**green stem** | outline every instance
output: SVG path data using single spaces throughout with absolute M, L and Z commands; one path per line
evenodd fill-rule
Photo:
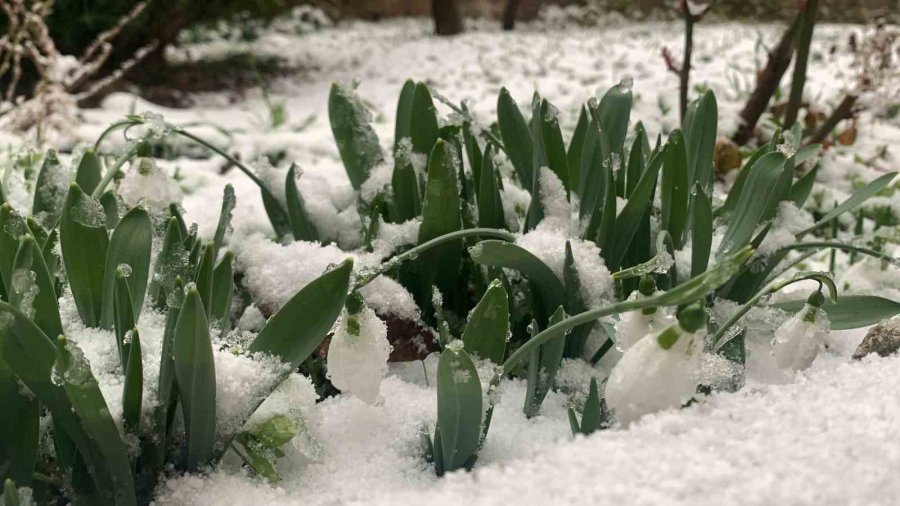
M 896 267 L 900 267 L 900 261 L 890 255 L 868 248 L 837 242 L 819 241 L 813 242 L 804 242 L 792 244 L 779 249 L 778 251 L 831 248 L 850 252 L 854 252 L 874 257 L 884 261 Z
M 116 159 L 115 164 L 109 168 L 91 195 L 92 199 L 99 199 L 102 195 L 106 188 L 125 163 L 133 157 L 136 152 L 138 147 L 138 143 L 132 143 L 124 153 Z
M 500 229 L 482 228 L 472 228 L 449 233 L 433 239 L 395 256 L 378 266 L 375 270 L 358 277 L 353 286 L 351 291 L 359 289 L 365 286 L 382 274 L 396 267 L 401 263 L 407 260 L 415 258 L 420 254 L 434 247 L 450 241 L 473 236 L 490 237 L 511 242 L 515 242 L 515 236 L 511 233 Z
M 180 127 L 173 127 L 172 132 L 187 138 L 219 155 L 234 165 L 246 175 L 260 188 L 261 192 L 280 208 L 284 215 L 288 215 L 279 200 L 259 178 L 255 174 L 251 169 L 241 162 L 213 144 Z M 135 116 L 113 124 L 105 130 L 95 144 L 96 150 L 106 135 L 120 128 L 133 125 L 142 124 L 146 122 L 140 117 Z M 106 176 L 103 180 L 108 184 Z M 114 177 L 115 170 L 111 171 Z M 109 179 L 113 178 L 108 174 Z M 100 184 L 104 186 L 104 181 Z M 98 190 L 102 187 L 98 185 Z
M 820 272 L 810 272 L 806 273 L 801 273 L 789 279 L 778 282 L 771 283 L 758 292 L 739 308 L 737 312 L 716 331 L 711 340 L 713 349 L 717 351 L 729 341 L 720 342 L 729 329 L 732 327 L 763 298 L 776 292 L 794 283 L 807 280 L 814 280 L 819 282 L 820 286 L 824 284 L 828 287 L 832 300 L 836 300 L 836 288 L 833 281 L 830 276 Z
M 114 123 L 107 127 L 100 135 L 95 143 L 94 148 L 96 152 L 99 152 L 99 147 L 100 145 L 107 135 L 121 128 L 144 123 L 135 119 L 126 119 Z

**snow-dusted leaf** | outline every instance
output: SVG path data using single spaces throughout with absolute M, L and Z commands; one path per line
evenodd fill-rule
M 690 178 L 685 140 L 681 130 L 674 130 L 670 136 L 663 151 L 663 160 L 662 177 L 660 185 L 661 205 L 661 228 L 668 231 L 671 236 L 676 249 L 680 249 L 684 242 L 684 234 L 688 222 Z
M 92 193 L 100 182 L 102 175 L 102 166 L 99 158 L 93 149 L 86 149 L 83 153 L 76 170 L 75 182 L 87 193 Z
M 497 119 L 506 154 L 514 168 L 521 184 L 525 188 L 530 188 L 533 180 L 533 174 L 536 169 L 532 166 L 533 148 L 533 143 L 528 126 L 521 112 L 507 89 L 502 87 L 497 104 Z
M 216 425 L 216 374 L 208 323 L 205 310 L 199 293 L 195 287 L 188 287 L 175 330 L 173 347 L 174 369 L 181 401 L 187 440 L 186 466 L 190 469 L 196 469 L 210 462 L 213 456 Z
M 234 290 L 234 281 L 233 277 L 234 271 L 234 254 L 230 251 L 226 251 L 218 264 L 215 268 L 213 274 L 213 283 L 210 314 L 211 322 L 219 321 L 224 332 L 228 327 L 228 319 L 230 315 L 232 299 Z
M 489 359 L 496 364 L 502 364 L 505 357 L 506 347 L 509 329 L 509 313 L 507 293 L 502 283 L 498 280 L 494 280 L 488 287 L 481 299 L 469 315 L 469 319 L 462 336 L 467 351 L 481 358 Z
M 530 252 L 518 245 L 504 241 L 496 240 L 485 240 L 468 249 L 471 257 L 477 264 L 494 267 L 501 267 L 520 271 L 527 278 L 537 286 L 541 296 L 542 305 L 540 309 L 544 311 L 544 319 L 548 318 L 557 308 L 565 303 L 565 290 L 562 284 L 550 268 Z
M 683 126 L 684 136 L 687 146 L 687 155 L 690 184 L 700 183 L 701 187 L 704 191 L 710 191 L 713 183 L 713 157 L 717 136 L 718 107 L 715 96 L 711 90 L 707 90 L 703 95 L 688 106 Z
M 0 480 L 13 479 L 20 485 L 28 486 L 31 482 L 38 451 L 40 407 L 37 399 L 23 391 L 18 380 L 11 369 L 0 358 L 0 406 L 3 406 L 4 414 L 0 419 L 0 462 L 4 463 L 0 471 Z
M 274 355 L 284 362 L 297 368 L 319 346 L 333 326 L 344 305 L 349 287 L 353 264 L 352 260 L 348 259 L 335 268 L 323 274 L 308 284 L 295 295 L 269 320 L 248 349 L 251 353 L 262 352 Z
M 328 106 L 331 128 L 348 177 L 354 189 L 359 190 L 368 177 L 372 169 L 383 161 L 383 154 L 376 134 L 370 125 L 371 115 L 352 88 L 333 82 L 329 96 Z
M 451 472 L 471 464 L 478 448 L 480 439 L 482 416 L 482 389 L 476 368 L 470 357 L 462 347 L 462 342 L 457 346 L 449 345 L 441 355 L 437 371 L 437 423 L 440 430 L 440 446 L 444 472 Z
M 304 200 L 297 186 L 296 166 L 292 165 L 287 173 L 285 187 L 287 206 L 287 211 L 293 237 L 295 240 L 312 241 L 319 241 L 318 231 L 315 226 L 309 218 Z
M 780 152 L 771 152 L 759 158 L 752 166 L 748 168 L 749 172 L 734 209 L 717 255 L 720 256 L 739 249 L 748 244 L 764 217 L 770 212 L 773 206 L 777 207 L 778 202 L 770 198 L 776 190 L 777 182 L 783 173 L 785 161 L 785 157 Z
M 84 324 L 89 327 L 99 327 L 103 322 L 104 295 L 106 259 L 109 243 L 105 222 L 105 213 L 100 203 L 84 193 L 77 184 L 73 183 L 70 187 L 64 206 L 59 226 L 61 251 L 71 292 L 80 316 Z
M 131 291 L 134 318 L 135 322 L 139 319 L 149 280 L 152 239 L 152 226 L 147 211 L 137 206 L 131 210 L 124 216 L 116 227 L 111 237 L 105 263 L 103 287 L 103 307 L 101 320 L 103 328 L 111 329 L 114 321 L 113 307 L 114 301 L 113 291 L 116 278 L 116 271 L 121 266 L 127 266 L 126 273 Z
M 125 368 L 125 380 L 123 384 L 123 394 L 122 398 L 124 426 L 131 433 L 138 434 L 140 430 L 140 422 L 142 409 L 143 379 L 143 369 L 142 354 L 138 328 L 132 328 L 129 333 L 130 341 L 127 347 L 128 353 Z

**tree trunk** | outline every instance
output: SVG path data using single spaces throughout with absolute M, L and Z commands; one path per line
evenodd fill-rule
M 506 6 L 503 13 L 502 20 L 502 30 L 513 30 L 514 28 L 518 9 L 520 1 L 518 0 L 507 0 Z
M 757 85 L 740 114 L 741 122 L 732 139 L 738 145 L 744 145 L 752 138 L 754 130 L 759 119 L 765 111 L 769 102 L 779 85 L 783 76 L 789 67 L 792 57 L 795 38 L 799 27 L 800 18 L 798 15 L 783 35 L 777 46 L 769 54 L 766 66 L 762 71 L 758 79 Z
M 435 32 L 439 35 L 455 35 L 463 32 L 463 22 L 457 5 L 456 0 L 432 0 L 432 11 L 435 24 Z

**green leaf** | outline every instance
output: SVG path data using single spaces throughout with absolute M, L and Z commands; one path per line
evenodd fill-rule
M 3 492 L 4 506 L 21 506 L 21 499 L 18 490 L 14 481 L 10 479 L 4 479 L 4 488 Z
M 565 188 L 568 197 L 570 191 L 569 168 L 566 150 L 559 125 L 557 108 L 544 99 L 541 104 L 539 121 L 543 140 L 543 146 L 548 164 L 548 167 L 559 177 Z
M 136 318 L 134 312 L 134 307 L 127 275 L 124 268 L 120 267 L 115 270 L 115 278 L 113 292 L 114 331 L 120 360 L 123 370 L 126 370 L 129 357 L 128 345 L 126 343 L 126 334 L 136 327 Z
M 579 117 L 567 151 L 567 161 L 569 169 L 569 174 L 568 178 L 570 191 L 579 192 L 580 188 L 582 160 L 583 150 L 590 120 L 586 109 L 583 105 L 580 110 Z
M 297 434 L 301 428 L 299 422 L 295 419 L 289 416 L 282 414 L 278 414 L 270 417 L 250 430 L 254 437 L 269 448 L 277 448 L 282 446 L 292 440 Z
M 645 130 L 641 122 L 635 127 L 635 137 L 629 154 L 628 163 L 626 170 L 626 185 L 625 196 L 630 199 L 635 191 L 644 172 L 650 155 L 650 150 L 649 141 Z
M 395 120 L 394 145 L 395 152 L 401 140 L 405 138 L 411 138 L 412 132 L 411 121 L 413 106 L 413 101 L 416 89 L 416 84 L 412 79 L 407 79 L 404 83 L 399 96 Z
M 773 206 L 777 207 L 778 203 L 770 198 L 776 189 L 776 183 L 782 174 L 786 160 L 780 152 L 772 152 L 761 157 L 749 168 L 749 172 L 730 220 L 717 255 L 722 255 L 739 249 L 748 244 L 757 228 Z
M 868 295 L 842 295 L 835 303 L 827 299 L 823 307 L 829 319 L 832 330 L 843 330 L 859 328 L 873 325 L 890 318 L 900 313 L 900 302 L 881 297 Z M 794 313 L 802 309 L 807 300 L 804 299 L 773 304 L 773 306 L 788 312 Z
M 296 166 L 292 164 L 287 174 L 285 186 L 288 216 L 293 236 L 295 240 L 308 241 L 319 241 L 318 231 L 310 219 L 306 211 L 304 200 L 297 186 L 296 171 Z
M 194 279 L 198 293 L 199 293 L 206 312 L 207 320 L 210 316 L 212 304 L 215 260 L 213 256 L 213 246 L 212 242 L 208 242 L 200 246 L 200 255 Z
M 661 189 L 661 228 L 668 231 L 671 235 L 675 249 L 680 249 L 684 243 L 684 235 L 688 221 L 690 184 L 685 143 L 684 138 L 680 130 L 674 130 L 670 136 L 663 151 L 663 161 Z
M 821 165 L 817 163 L 812 169 L 794 183 L 791 189 L 790 200 L 799 208 L 803 207 L 812 191 L 818 171 Z
M 225 236 L 230 226 L 233 212 L 236 205 L 236 199 L 233 186 L 229 183 L 225 187 L 223 191 L 223 197 L 221 210 L 214 237 L 213 244 L 213 256 L 217 257 L 220 250 L 224 242 Z M 290 190 L 288 187 L 288 211 L 290 214 Z M 289 181 L 291 180 L 289 175 Z
M 154 453 L 156 457 L 155 468 L 161 468 L 165 461 L 169 438 L 173 432 L 171 426 L 174 418 L 178 395 L 177 385 L 175 383 L 174 359 L 173 352 L 175 331 L 178 321 L 180 306 L 173 306 L 168 308 L 162 342 L 162 350 L 160 360 L 159 376 L 157 386 L 157 404 L 154 410 L 154 417 L 158 438 L 155 442 Z M 180 301 L 173 296 L 173 302 L 180 305 Z
M 45 226 L 49 227 L 56 223 L 60 214 L 66 190 L 66 186 L 70 180 L 69 172 L 61 165 L 54 150 L 49 150 L 45 156 L 35 184 L 34 197 L 32 209 L 32 214 Z
M 720 216 L 733 212 L 736 207 L 742 191 L 743 187 L 752 168 L 761 157 L 769 152 L 767 146 L 763 146 L 754 151 L 753 153 L 741 169 L 730 190 L 723 205 L 715 209 L 714 216 Z
M 480 301 L 469 315 L 469 319 L 462 336 L 466 350 L 480 358 L 489 359 L 496 364 L 502 364 L 505 357 L 506 345 L 509 328 L 509 312 L 507 294 L 500 280 L 494 280 L 488 287 Z
M 797 235 L 804 235 L 810 231 L 822 225 L 827 223 L 844 213 L 854 209 L 879 192 L 893 181 L 898 172 L 892 172 L 883 175 L 872 181 L 862 188 L 853 193 L 850 197 L 827 213 L 814 225 L 808 229 L 801 232 Z
M 271 190 L 267 188 L 266 191 L 261 191 L 261 197 L 265 211 L 275 234 L 278 238 L 282 238 L 292 233 L 289 216 L 282 207 L 280 202 L 271 195 Z
M 705 271 L 708 265 L 711 252 L 713 231 L 713 217 L 710 199 L 706 194 L 698 181 L 695 186 L 695 195 L 693 201 L 691 234 L 692 232 L 692 252 L 691 275 L 693 277 L 698 275 Z
M 131 341 L 128 345 L 128 353 L 122 401 L 124 426 L 127 431 L 133 434 L 139 434 L 142 407 L 143 374 L 142 355 L 139 335 L 137 327 L 130 330 Z
M 10 204 L 6 203 L 0 206 L 0 279 L 2 279 L 4 284 L 4 291 L 7 295 L 12 292 L 11 284 L 15 261 L 15 256 L 18 249 L 19 236 L 27 233 L 27 229 L 24 221 L 20 215 L 12 208 Z
M 105 214 L 100 203 L 83 193 L 79 186 L 73 183 L 70 187 L 64 206 L 60 223 L 60 245 L 70 289 L 80 317 L 87 327 L 97 327 L 101 325 L 104 305 L 104 281 L 107 251 L 110 242 L 105 225 Z
M 500 267 L 517 270 L 538 288 L 542 308 L 544 312 L 543 320 L 548 318 L 557 308 L 565 303 L 565 290 L 561 282 L 550 268 L 530 252 L 519 246 L 508 242 L 497 240 L 485 240 L 468 249 L 472 259 L 477 264 L 492 267 Z
M 211 321 L 219 321 L 224 332 L 228 326 L 234 288 L 234 270 L 233 266 L 234 260 L 234 254 L 230 251 L 226 251 L 213 273 L 213 288 L 211 308 Z
M 492 146 L 488 145 L 482 158 L 482 167 L 480 172 L 481 178 L 478 188 L 478 227 L 489 228 L 506 229 L 506 222 L 500 192 L 497 182 L 497 176 L 494 166 L 493 158 L 494 154 Z
M 15 258 L 8 295 L 10 303 L 29 315 L 38 327 L 46 333 L 51 331 L 57 335 L 63 332 L 54 285 L 54 280 L 47 270 L 43 257 L 37 249 L 34 238 L 30 235 L 22 235 Z
M 443 469 L 448 472 L 463 468 L 476 453 L 479 445 L 482 416 L 482 390 L 477 371 L 469 355 L 463 349 L 447 347 L 441 355 L 437 371 L 437 424 L 440 429 L 440 438 L 442 450 Z
M 273 483 L 282 479 L 277 469 L 275 461 L 279 450 L 270 448 L 260 442 L 250 433 L 242 432 L 236 436 L 237 441 L 241 446 L 242 450 L 237 452 L 247 464 L 260 476 Z
M 11 369 L 4 362 L 0 354 L 0 406 L 3 406 L 4 414 L 0 419 L 0 480 L 13 479 L 18 483 L 26 486 L 31 483 L 38 452 L 40 409 L 38 400 L 24 392 L 19 381 Z
M 523 411 L 528 418 L 536 416 L 546 396 L 555 384 L 556 375 L 560 367 L 565 347 L 565 336 L 560 336 L 543 344 L 532 354 L 528 369 L 526 396 Z M 548 327 L 563 321 L 566 317 L 566 313 L 560 305 L 548 320 Z M 532 321 L 532 331 L 537 332 L 537 323 Z
M 371 114 L 365 107 L 352 88 L 333 82 L 330 93 L 328 105 L 329 115 L 332 131 L 344 166 L 351 184 L 355 190 L 359 190 L 373 168 L 383 161 L 383 154 L 377 136 L 369 123 L 371 119 Z
M 111 231 L 115 229 L 119 222 L 118 203 L 116 199 L 116 194 L 111 190 L 107 190 L 101 197 L 99 201 L 103 208 L 106 219 L 106 226 L 107 230 Z
M 88 194 L 92 194 L 102 179 L 102 166 L 99 158 L 93 149 L 86 149 L 83 154 L 76 170 L 75 182 Z
M 349 288 L 353 264 L 352 260 L 348 259 L 335 268 L 323 274 L 308 284 L 295 295 L 269 320 L 248 349 L 250 353 L 263 352 L 273 355 L 294 368 L 298 367 L 322 342 L 339 316 L 345 302 Z
M 177 217 L 171 217 L 168 223 L 154 267 L 152 282 L 149 289 L 149 296 L 155 307 L 163 310 L 166 306 L 166 300 L 167 294 L 178 295 L 174 289 L 175 279 L 178 275 L 185 279 L 189 279 L 188 253 L 185 249 Z
M 459 192 L 453 147 L 445 141 L 439 140 L 435 145 L 430 157 L 421 224 L 418 233 L 418 245 L 438 237 L 462 229 Z M 417 301 L 421 302 L 430 298 L 432 285 L 436 285 L 445 294 L 451 291 L 458 281 L 458 271 L 461 259 L 462 247 L 461 241 L 452 241 L 429 250 L 421 254 L 416 265 L 420 274 L 419 297 Z
M 616 268 L 621 265 L 629 246 L 637 233 L 641 222 L 645 214 L 652 208 L 654 191 L 656 187 L 658 175 L 663 162 L 663 155 L 658 153 L 651 158 L 647 168 L 641 176 L 640 180 L 617 218 L 617 224 L 609 260 L 611 268 Z
M 612 169 L 609 165 L 609 151 L 607 138 L 605 132 L 600 130 L 600 122 L 596 117 L 600 114 L 594 109 L 590 109 L 591 114 L 594 118 L 589 124 L 582 151 L 582 157 L 581 166 L 579 171 L 580 177 L 578 194 L 581 198 L 580 213 L 581 218 L 594 215 L 597 207 L 601 205 L 606 194 L 606 185 L 611 183 L 611 176 Z
M 630 84 L 623 81 L 609 89 L 600 100 L 598 109 L 601 129 L 605 132 L 608 140 L 609 153 L 620 154 L 623 149 L 629 123 L 633 98 Z
M 497 112 L 498 124 L 506 153 L 515 170 L 520 183 L 525 189 L 531 189 L 535 169 L 532 167 L 533 143 L 528 125 L 518 107 L 506 88 L 502 88 L 498 99 Z
M 216 374 L 208 323 L 200 294 L 195 287 L 188 287 L 175 330 L 173 347 L 174 369 L 181 401 L 187 440 L 186 466 L 190 469 L 197 469 L 211 461 L 215 440 L 216 418 Z
M 603 411 L 598 389 L 596 377 L 592 377 L 589 388 L 589 393 L 585 403 L 580 428 L 581 433 L 587 435 L 600 430 L 604 421 Z
M 687 144 L 687 156 L 689 171 L 689 181 L 693 184 L 699 182 L 705 191 L 711 191 L 713 179 L 713 157 L 717 135 L 717 117 L 718 111 L 716 99 L 712 91 L 708 89 L 700 98 L 690 104 L 686 113 L 683 127 L 685 140 Z
M 412 104 L 410 118 L 410 130 L 409 134 L 414 152 L 429 155 L 438 139 L 439 130 L 436 112 L 428 87 L 423 83 L 416 83 Z
M 85 432 L 98 453 L 106 463 L 114 490 L 97 490 L 101 494 L 114 494 L 116 505 L 123 504 L 132 505 L 136 504 L 134 481 L 126 448 L 90 367 L 82 352 L 75 343 L 61 336 L 57 339 L 56 350 L 56 360 L 54 373 L 60 381 L 73 410 Z
M 0 356 L 7 366 L 29 389 L 50 412 L 52 416 L 55 435 L 54 439 L 58 442 L 64 439 L 71 442 L 83 458 L 89 472 L 89 477 L 94 483 L 98 491 L 112 503 L 113 489 L 111 473 L 109 463 L 85 431 L 87 427 L 83 426 L 61 384 L 63 369 L 58 370 L 60 375 L 57 382 L 51 379 L 56 359 L 56 347 L 35 324 L 15 308 L 4 302 L 0 302 Z M 131 484 L 130 475 L 127 483 L 122 483 L 123 487 Z
M 117 269 L 124 264 L 130 268 L 128 275 L 135 322 L 139 319 L 148 285 L 152 242 L 152 226 L 147 211 L 139 207 L 130 210 L 121 220 L 114 231 L 110 240 L 105 263 L 103 293 L 103 308 L 101 320 L 103 328 L 112 329 L 114 319 L 113 308 L 113 292 Z

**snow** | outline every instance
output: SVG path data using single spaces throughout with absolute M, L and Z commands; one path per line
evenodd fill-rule
M 528 420 L 522 412 L 526 384 L 514 379 L 501 382 L 491 430 L 474 471 L 437 478 L 423 459 L 419 433 L 435 426 L 437 353 L 420 363 L 390 364 L 388 377 L 369 380 L 382 402 L 372 404 L 363 389 L 318 401 L 309 380 L 292 373 L 249 421 L 249 428 L 276 414 L 288 414 L 304 425 L 277 465 L 284 479 L 272 485 L 246 475 L 233 455 L 208 475 L 171 476 L 160 485 L 156 505 L 336 504 L 891 504 L 900 493 L 893 471 L 900 463 L 898 440 L 900 357 L 848 359 L 864 332 L 830 333 L 808 370 L 787 374 L 775 385 L 766 366 L 773 334 L 792 315 L 760 307 L 741 320 L 749 347 L 746 387 L 735 393 L 715 393 L 684 409 L 676 409 L 690 388 L 676 388 L 661 368 L 654 381 L 670 395 L 652 408 L 671 408 L 639 418 L 618 403 L 621 426 L 587 437 L 571 438 L 565 409 L 580 406 L 591 377 L 602 383 L 618 363 L 622 385 L 651 397 L 659 393 L 632 381 L 648 359 L 685 358 L 660 349 L 638 313 L 625 316 L 617 329 L 635 343 L 623 353 L 612 349 L 597 366 L 567 359 L 559 372 L 559 391 L 550 393 L 539 415 Z M 476 23 L 473 30 L 452 39 L 432 38 L 426 20 L 400 20 L 377 24 L 351 23 L 302 36 L 273 29 L 255 42 L 218 41 L 174 50 L 178 59 L 248 49 L 261 56 L 280 56 L 304 74 L 274 81 L 271 94 L 284 102 L 289 119 L 282 128 L 259 124 L 263 98 L 253 90 L 236 102 L 223 93 L 196 95 L 196 106 L 182 111 L 158 106 L 124 93 L 111 94 L 99 109 L 83 110 L 73 127 L 82 141 L 93 141 L 104 127 L 130 110 L 150 110 L 149 127 L 160 136 L 170 128 L 158 113 L 174 124 L 197 123 L 189 129 L 242 160 L 259 160 L 258 173 L 282 200 L 286 165 L 266 167 L 268 156 L 281 155 L 303 168 L 297 185 L 322 242 L 276 243 L 260 200 L 260 190 L 242 173 L 181 139 L 169 141 L 176 158 L 157 161 L 154 184 L 130 168 L 118 187 L 128 203 L 182 202 L 187 222 L 197 222 L 201 238 L 212 238 L 218 219 L 223 185 L 232 183 L 237 199 L 229 245 L 254 303 L 243 310 L 236 333 L 214 341 L 220 431 L 235 431 L 248 412 L 287 370 L 271 358 L 241 354 L 240 349 L 291 296 L 332 265 L 352 256 L 360 270 L 374 267 L 402 247 L 416 243 L 419 221 L 381 225 L 371 252 L 365 252 L 357 196 L 345 174 L 328 124 L 327 99 L 330 82 L 361 79 L 355 92 L 369 109 L 384 152 L 391 152 L 397 94 L 407 76 L 423 81 L 455 102 L 465 100 L 484 129 L 495 116 L 497 91 L 505 84 L 524 107 L 534 88 L 554 103 L 565 139 L 572 133 L 580 104 L 627 76 L 633 76 L 634 120 L 641 120 L 652 139 L 678 126 L 676 84 L 659 59 L 661 47 L 680 48 L 681 23 L 612 23 L 602 29 L 526 24 L 504 34 Z M 720 132 L 734 131 L 744 98 L 755 82 L 755 66 L 765 57 L 756 41 L 773 41 L 781 28 L 772 25 L 704 24 L 695 27 L 694 85 L 716 90 Z M 555 174 L 542 167 L 539 190 L 546 217 L 535 230 L 517 237 L 517 243 L 541 258 L 561 280 L 565 241 L 570 239 L 586 303 L 591 307 L 612 299 L 610 274 L 594 244 L 569 237 L 578 231 Z M 824 153 L 816 191 L 809 199 L 826 209 L 850 195 L 857 181 L 868 181 L 894 166 L 900 123 L 865 111 L 860 114 L 858 142 L 852 146 L 834 145 Z M 817 25 L 807 97 L 829 108 L 856 79 L 844 42 L 858 27 Z M 65 334 L 84 351 L 117 424 L 121 419 L 122 375 L 112 333 L 81 327 L 69 293 L 62 296 Z M 900 273 L 866 258 L 837 273 L 839 288 L 900 299 Z M 144 366 L 144 413 L 154 408 L 164 315 L 145 307 L 139 325 Z M 731 389 L 736 384 L 734 365 L 700 351 L 673 365 L 683 368 L 678 383 Z M 382 276 L 361 290 L 367 306 L 377 314 L 420 320 L 411 295 L 396 282 Z M 503 206 L 511 230 L 518 231 L 532 197 L 509 180 L 514 170 L 502 152 L 494 160 L 504 177 Z M 761 254 L 792 242 L 792 233 L 811 224 L 809 212 L 783 204 Z M 30 191 L 15 170 L 0 174 L 10 202 L 21 211 L 31 206 Z M 389 180 L 391 163 L 376 165 L 361 194 L 369 199 Z M 424 171 L 424 156 L 409 151 L 409 140 L 400 140 L 395 158 L 408 157 L 418 172 Z M 736 305 L 718 300 L 712 317 L 721 323 L 736 310 Z M 95 224 L 102 211 L 93 200 L 85 200 L 84 222 Z M 607 338 L 597 324 L 588 338 L 589 355 Z M 675 253 L 680 273 L 688 272 L 690 248 Z M 125 142 L 114 134 L 103 146 L 113 152 Z M 489 363 L 477 364 L 482 381 L 493 373 Z M 898 209 L 896 195 L 872 201 Z M 373 319 L 370 337 L 383 338 L 382 329 Z M 796 338 L 792 330 L 782 326 L 780 336 Z M 1 132 L 3 145 L 16 141 Z

